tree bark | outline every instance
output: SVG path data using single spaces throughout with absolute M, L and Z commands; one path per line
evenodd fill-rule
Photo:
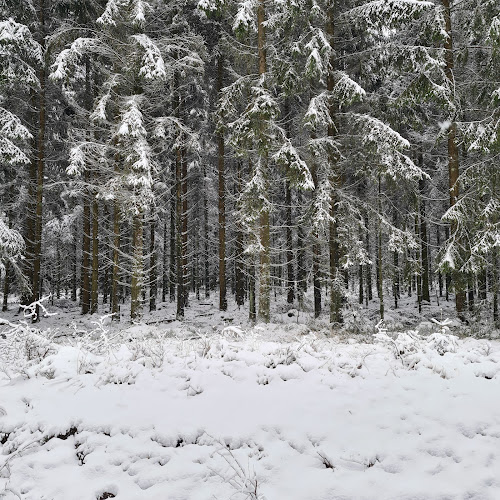
M 439 297 L 442 297 L 443 293 L 443 277 L 440 269 L 438 268 L 439 269 L 438 274 Z M 437 247 L 439 250 L 441 244 L 440 237 L 440 227 L 436 225 L 436 239 Z
M 168 288 L 168 278 L 167 255 L 167 240 L 168 242 L 167 233 L 167 218 L 165 215 L 163 225 L 163 240 L 162 263 L 162 302 L 166 301 L 167 292 Z
M 429 248 L 427 232 L 426 207 L 424 198 L 425 194 L 425 180 L 421 178 L 419 182 L 420 198 L 420 236 L 422 267 L 422 300 L 430 304 L 429 268 Z M 421 161 L 421 166 L 423 166 L 423 161 Z
M 259 284 L 259 300 L 258 315 L 260 320 L 265 323 L 268 323 L 270 319 L 270 218 L 268 209 L 264 208 L 261 213 L 260 220 L 260 242 L 261 246 L 260 257 Z M 263 76 L 267 72 L 265 40 L 265 0 L 259 0 L 257 8 L 257 14 L 258 34 L 257 32 L 258 46 L 259 75 Z M 264 170 L 264 176 L 266 176 L 268 167 L 267 162 L 267 152 L 262 155 L 262 167 Z M 268 198 L 267 185 L 266 184 L 264 197 Z
M 255 293 L 256 295 L 255 276 L 255 265 L 254 261 L 253 256 L 250 257 L 249 274 L 249 319 L 252 323 L 256 321 L 256 300 Z
M 205 298 L 208 299 L 210 298 L 210 276 L 209 253 L 209 242 L 208 203 L 206 191 L 204 190 L 203 196 L 203 200 L 204 236 L 204 261 L 203 265 L 204 275 L 204 282 Z M 206 178 L 206 175 L 203 176 Z
M 286 250 L 285 254 L 286 258 L 286 281 L 287 303 L 291 305 L 294 301 L 295 297 L 295 287 L 294 266 L 293 262 L 294 256 L 293 248 L 292 215 L 292 200 L 290 182 L 287 178 L 285 182 L 285 232 Z M 289 98 L 285 98 L 285 116 L 287 137 L 290 137 L 290 107 Z
M 393 253 L 393 290 L 394 306 L 396 310 L 398 307 L 398 301 L 400 297 L 400 280 L 399 259 L 399 255 L 396 249 Z M 393 224 L 396 228 L 398 224 L 398 215 L 397 208 L 398 207 L 394 206 L 393 211 Z
M 170 302 L 175 302 L 176 298 L 177 270 L 176 266 L 177 264 L 177 241 L 176 237 L 177 223 L 176 224 L 177 216 L 177 160 L 172 163 L 172 185 L 170 194 L 171 198 L 170 209 L 170 258 L 169 281 L 169 298 Z
M 307 291 L 306 258 L 305 251 L 306 239 L 303 226 L 300 223 L 297 229 L 297 247 L 296 257 L 297 279 L 297 296 L 300 309 L 303 305 L 304 295 Z M 297 206 L 302 210 L 302 192 L 297 189 Z
M 45 34 L 45 0 L 40 0 L 39 8 L 40 42 L 44 58 L 39 69 L 38 112 L 37 156 L 36 181 L 36 205 L 34 229 L 33 262 L 32 289 L 32 303 L 36 302 L 40 299 L 41 279 L 41 258 L 42 238 L 43 192 L 45 161 L 45 139 L 46 117 L 46 101 Z M 37 305 L 35 309 L 35 314 L 32 318 L 33 322 L 39 321 L 39 306 Z
M 342 276 L 339 268 L 340 260 L 340 251 L 338 237 L 338 223 L 337 210 L 338 198 L 336 192 L 341 186 L 341 176 L 337 170 L 337 158 L 331 157 L 330 161 L 332 174 L 331 178 L 331 182 L 333 189 L 330 202 L 329 240 L 330 308 L 330 323 L 343 323 L 342 310 L 342 299 L 343 295 Z M 336 62 L 335 55 L 335 1 L 330 1 L 328 6 L 326 27 L 326 31 L 331 48 L 329 71 L 327 77 L 327 88 L 328 92 L 332 92 L 336 83 L 335 80 Z M 328 125 L 328 136 L 333 139 L 337 133 L 336 122 L 339 105 L 336 101 L 332 101 L 329 106 L 329 114 L 332 123 Z
M 99 211 L 98 202 L 94 194 L 92 206 L 92 270 L 91 293 L 91 302 L 90 313 L 93 314 L 98 311 L 98 301 L 99 279 Z
M 493 274 L 492 278 L 493 284 L 492 283 L 493 303 L 493 318 L 496 328 L 500 328 L 499 302 L 499 298 L 498 297 L 500 289 L 499 267 L 500 263 L 498 257 L 498 249 L 493 247 Z
M 379 307 L 379 311 L 381 320 L 385 319 L 384 318 L 384 308 L 383 285 L 383 265 L 382 254 L 382 227 L 380 218 L 382 213 L 381 190 L 381 176 L 379 172 L 378 179 L 378 207 L 379 217 L 377 225 L 377 283 L 378 287 Z
M 143 252 L 143 216 L 141 211 L 139 211 L 133 215 L 132 240 L 132 246 L 133 258 L 131 284 L 131 320 L 134 321 L 140 320 L 142 316 L 142 289 L 144 281 L 143 276 L 144 271 Z
M 317 318 L 321 315 L 321 290 L 320 267 L 320 263 L 321 251 L 320 247 L 319 234 L 317 229 L 315 229 L 312 234 L 312 262 L 313 284 L 314 308 L 314 317 Z M 315 200 L 318 188 L 317 165 L 313 163 L 310 170 L 314 185 L 314 190 L 312 194 L 312 199 Z M 313 133 L 311 138 L 314 138 Z
M 235 255 L 235 268 L 236 290 L 236 302 L 238 306 L 244 305 L 245 295 L 245 287 L 244 264 L 245 260 L 244 253 L 244 235 L 240 225 L 237 221 L 236 232 Z M 240 162 L 238 160 L 237 167 L 237 192 L 239 195 L 242 191 L 242 167 Z
M 225 202 L 225 161 L 224 156 L 225 152 L 224 135 L 223 131 L 219 130 L 217 134 L 218 154 L 218 194 L 219 228 L 218 234 L 219 238 L 219 308 L 222 312 L 227 310 L 226 283 L 226 259 L 225 255 L 226 249 L 226 225 Z M 223 87 L 223 56 L 219 54 L 217 64 L 217 95 L 219 95 Z
M 113 321 L 120 321 L 119 292 L 120 283 L 119 282 L 119 258 L 121 233 L 120 228 L 120 208 L 118 200 L 114 199 L 113 227 L 113 259 L 112 276 L 111 299 L 110 297 L 112 318 Z
M 156 261 L 155 238 L 155 231 L 156 227 L 155 222 L 155 214 L 153 213 L 151 218 L 150 225 L 150 237 L 149 241 L 150 245 L 149 250 L 149 270 L 150 274 L 149 279 L 149 311 L 156 311 L 157 285 L 157 274 Z
M 183 249 L 182 226 L 182 157 L 181 148 L 178 146 L 176 153 L 176 230 L 177 235 L 176 239 L 177 257 L 177 264 L 176 268 L 177 272 L 177 302 L 176 315 L 178 319 L 182 319 L 184 316 L 184 292 L 183 288 L 184 284 L 183 261 Z
M 449 179 L 450 201 L 450 207 L 452 207 L 457 203 L 459 195 L 459 156 L 457 138 L 457 124 L 454 116 L 448 130 L 448 157 Z M 441 0 L 444 8 L 445 29 L 447 37 L 444 43 L 445 55 L 445 74 L 448 81 L 453 90 L 455 86 L 454 73 L 454 60 L 450 0 Z M 466 292 L 465 294 L 465 281 L 460 270 L 455 269 L 452 274 L 453 285 L 455 293 L 455 301 L 457 314 L 462 320 L 465 309 Z M 457 233 L 457 224 L 454 219 L 451 223 L 451 234 L 453 238 Z

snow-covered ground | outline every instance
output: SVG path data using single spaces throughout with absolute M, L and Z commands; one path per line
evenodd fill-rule
M 169 330 L 169 325 L 135 326 L 116 335 L 97 328 L 93 333 L 49 341 L 46 334 L 8 328 L 0 343 L 3 363 L 0 375 L 0 499 L 86 500 L 111 498 L 135 500 L 233 500 L 436 499 L 500 499 L 500 342 L 452 337 L 435 325 L 436 335 L 422 337 L 413 332 L 377 336 L 373 344 L 303 332 L 297 338 L 284 326 L 230 327 L 209 335 Z

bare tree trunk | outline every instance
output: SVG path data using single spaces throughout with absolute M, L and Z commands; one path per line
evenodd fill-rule
M 438 281 L 439 293 L 439 297 L 442 297 L 443 293 L 443 277 L 441 272 L 439 269 L 438 274 Z M 438 250 L 440 247 L 440 243 L 441 245 L 440 238 L 440 227 L 436 225 L 436 239 Z
M 151 213 L 152 217 L 150 223 L 150 237 L 149 244 L 150 242 L 149 253 L 149 270 L 150 274 L 149 279 L 149 308 L 150 312 L 156 310 L 157 286 L 157 276 L 156 261 L 155 238 L 155 214 Z
M 3 296 L 3 300 L 2 311 L 8 311 L 8 298 L 10 291 L 11 271 L 11 267 L 10 262 L 7 258 L 5 264 L 5 270 Z M 14 196 L 13 189 L 13 185 L 11 181 L 6 172 L 5 177 L 6 184 L 8 185 L 8 200 L 7 202 L 9 205 L 13 202 Z M 7 210 L 8 225 L 9 229 L 12 229 L 12 210 L 11 205 Z
M 340 253 L 338 237 L 338 227 L 337 206 L 338 200 L 335 192 L 332 192 L 330 203 L 329 239 L 330 307 L 330 323 L 342 323 L 342 297 L 343 291 L 341 273 L 339 268 L 340 260 Z M 327 90 L 332 93 L 336 83 L 335 78 L 336 71 L 335 48 L 335 2 L 331 0 L 328 5 L 326 31 L 331 48 L 330 63 L 327 79 Z M 338 102 L 332 101 L 329 106 L 329 113 L 332 123 L 328 125 L 328 137 L 333 138 L 336 136 L 337 130 L 335 123 L 337 118 L 338 108 Z M 341 182 L 341 177 L 337 170 L 337 159 L 331 156 L 330 161 L 332 173 L 331 178 L 331 183 L 334 190 L 340 188 Z
M 98 202 L 94 194 L 92 206 L 92 271 L 91 294 L 91 302 L 90 313 L 93 314 L 98 311 L 98 300 L 99 278 L 99 238 L 98 234 L 99 228 L 99 213 Z
M 91 292 L 91 280 L 90 276 L 91 270 L 90 258 L 91 252 L 91 200 L 90 183 L 91 179 L 89 167 L 86 166 L 84 172 L 84 186 L 83 205 L 83 227 L 82 250 L 81 281 L 81 292 L 80 296 L 81 300 L 82 314 L 86 314 L 90 312 Z M 85 56 L 85 108 L 90 111 L 92 103 L 91 87 L 90 62 L 89 58 Z
M 363 275 L 364 271 L 363 269 L 363 265 L 359 264 L 358 269 L 358 279 L 359 283 L 358 296 L 358 302 L 361 306 L 364 302 L 364 284 Z
M 91 233 L 90 213 L 91 209 L 90 204 L 88 187 L 87 188 L 86 186 L 83 203 L 83 226 L 82 249 L 81 281 L 81 298 L 82 314 L 87 314 L 90 309 L 90 254 L 91 240 L 90 231 Z M 88 171 L 86 171 L 84 175 L 85 182 L 88 186 L 89 178 Z
M 379 307 L 380 317 L 383 321 L 384 317 L 384 308 L 383 285 L 383 271 L 382 248 L 382 227 L 380 218 L 382 213 L 381 194 L 381 176 L 379 172 L 378 179 L 378 205 L 379 217 L 377 226 L 377 270 L 378 279 L 377 281 L 378 287 Z
M 260 320 L 266 323 L 270 321 L 270 220 L 268 208 L 261 211 L 260 222 L 260 242 L 261 246 L 260 257 L 259 284 L 259 302 L 258 313 Z M 263 75 L 267 72 L 265 40 L 265 0 L 258 0 L 257 15 L 258 32 L 257 37 L 258 45 L 259 75 Z M 268 166 L 267 152 L 262 159 L 264 171 L 264 175 L 266 175 Z M 263 195 L 267 198 L 267 186 L 265 186 L 266 193 Z
M 235 268 L 236 290 L 236 302 L 238 306 L 244 305 L 245 295 L 245 287 L 244 264 L 245 260 L 244 253 L 244 235 L 240 225 L 237 221 L 236 232 L 235 257 Z M 242 191 L 242 167 L 240 162 L 237 163 L 237 191 L 239 195 Z
M 419 182 L 420 196 L 420 237 L 421 245 L 422 267 L 422 300 L 430 304 L 429 270 L 429 249 L 427 233 L 426 208 L 425 205 L 425 180 L 421 179 Z
M 226 260 L 225 256 L 226 242 L 226 225 L 225 202 L 225 169 L 224 156 L 225 152 L 224 137 L 223 131 L 217 132 L 218 154 L 218 200 L 219 222 L 219 229 L 218 233 L 219 239 L 219 308 L 222 312 L 227 310 L 226 283 Z M 223 56 L 219 55 L 217 63 L 217 95 L 219 95 L 223 87 Z
M 286 250 L 285 254 L 286 258 L 286 280 L 287 302 L 289 304 L 293 304 L 295 297 L 295 283 L 293 259 L 294 258 L 293 245 L 292 218 L 292 201 L 290 183 L 288 179 L 285 182 L 285 222 L 286 226 L 285 230 Z M 285 115 L 287 136 L 290 137 L 290 107 L 289 98 L 285 98 Z
M 499 270 L 498 248 L 493 248 L 493 274 L 492 278 L 493 308 L 493 317 L 494 323 L 497 328 L 500 328 L 499 302 L 498 297 L 500 289 Z
M 182 148 L 181 153 L 181 168 L 182 186 L 181 231 L 182 229 L 181 238 L 182 267 L 183 293 L 183 308 L 188 307 L 189 299 L 189 289 L 190 291 L 189 283 L 188 260 L 188 189 L 187 170 L 188 166 L 185 148 Z
M 306 239 L 303 226 L 299 225 L 297 229 L 297 249 L 296 256 L 297 278 L 297 296 L 300 308 L 302 308 L 303 304 L 304 295 L 307 290 L 307 278 L 306 274 L 305 251 Z M 297 206 L 302 207 L 302 194 L 300 190 L 297 190 Z
M 162 302 L 165 302 L 166 300 L 168 285 L 168 279 L 167 256 L 167 219 L 165 215 L 163 226 L 163 241 L 162 264 Z
M 206 299 L 210 298 L 210 276 L 209 253 L 209 237 L 208 214 L 208 204 L 207 195 L 204 189 L 203 200 L 203 206 L 204 228 L 204 283 L 205 297 Z
M 8 298 L 10 290 L 10 264 L 8 260 L 7 260 L 5 264 L 5 276 L 4 280 L 3 299 L 2 311 L 7 311 L 8 309 Z
M 141 294 L 144 281 L 143 275 L 144 271 L 143 252 L 143 216 L 140 211 L 134 215 L 133 219 L 132 238 L 132 245 L 133 259 L 131 285 L 131 321 L 138 320 L 142 317 L 142 299 Z
M 254 261 L 253 256 L 250 256 L 249 275 L 249 320 L 255 323 L 256 319 L 256 300 L 255 293 L 256 295 L 255 278 L 255 265 Z
M 169 281 L 169 298 L 170 302 L 175 302 L 176 298 L 177 268 L 176 270 L 177 258 L 177 245 L 176 232 L 177 226 L 176 222 L 177 212 L 177 170 L 176 168 L 177 162 L 172 163 L 172 175 L 173 179 L 171 191 L 170 218 L 170 258 Z
M 371 301 L 373 299 L 372 280 L 371 264 L 367 263 L 365 267 L 366 269 L 366 288 L 367 288 L 365 296 L 366 304 L 368 307 L 368 301 Z M 371 261 L 370 235 L 369 230 L 369 224 L 368 215 L 365 211 L 364 217 L 365 231 L 365 248 L 368 257 Z
M 420 251 L 418 246 L 415 251 L 416 255 L 416 260 L 418 267 L 416 275 L 417 296 L 418 310 L 420 314 L 422 311 L 422 269 L 421 256 Z M 415 234 L 417 238 L 420 236 L 419 212 L 418 207 L 418 200 L 416 209 L 417 208 L 415 216 Z
M 102 286 L 103 300 L 102 299 L 103 304 L 108 304 L 108 296 L 110 292 L 109 281 L 109 273 L 110 267 L 109 262 L 112 261 L 112 250 L 111 245 L 109 245 L 107 241 L 105 245 L 105 250 L 103 251 L 104 257 L 104 265 L 102 266 L 104 270 L 103 282 Z M 103 217 L 104 231 L 101 232 L 104 234 L 108 234 L 111 232 L 108 206 L 104 202 L 103 211 Z
M 321 253 L 318 230 L 314 229 L 312 236 L 312 262 L 313 284 L 314 306 L 314 317 L 317 318 L 321 315 L 321 290 L 320 267 L 320 261 Z M 318 188 L 317 166 L 313 163 L 310 170 L 314 185 L 314 190 L 312 195 L 314 201 L 316 197 Z M 311 138 L 314 138 L 313 133 Z
M 448 130 L 448 156 L 449 178 L 450 200 L 450 207 L 452 207 L 457 203 L 459 195 L 459 157 L 457 139 L 457 125 L 453 116 L 453 120 Z M 447 36 L 444 44 L 445 52 L 445 75 L 453 89 L 455 85 L 454 74 L 454 61 L 451 17 L 450 0 L 441 0 L 444 8 L 445 29 Z M 465 308 L 465 301 L 466 297 L 465 290 L 465 280 L 460 271 L 455 269 L 452 276 L 455 295 L 456 310 L 459 318 L 463 319 L 463 315 Z M 451 231 L 453 237 L 457 232 L 457 225 L 456 221 L 451 221 Z
M 183 262 L 182 235 L 182 157 L 181 148 L 178 146 L 176 153 L 176 222 L 177 236 L 176 240 L 177 254 L 177 306 L 176 315 L 178 319 L 182 319 L 184 316 L 184 292 L 183 287 L 184 283 Z
M 120 279 L 119 259 L 120 243 L 121 236 L 120 231 L 120 211 L 119 202 L 115 199 L 114 203 L 113 224 L 113 256 L 112 279 L 111 299 L 110 297 L 112 318 L 113 321 L 120 321 L 119 293 Z
M 46 79 L 45 56 L 45 0 L 40 0 L 39 9 L 39 20 L 41 34 L 40 41 L 44 58 L 39 69 L 38 112 L 37 158 L 36 181 L 36 209 L 35 214 L 33 256 L 32 297 L 32 302 L 36 302 L 40 299 L 41 275 L 42 224 L 43 204 L 43 189 L 45 162 L 45 138 L 46 116 Z M 39 306 L 37 305 L 35 311 L 34 322 L 39 321 Z
M 400 297 L 400 280 L 399 259 L 399 255 L 396 249 L 393 253 L 393 290 L 394 306 L 396 310 L 398 307 L 398 301 Z M 398 216 L 397 209 L 394 205 L 393 212 L 393 225 L 397 228 L 398 220 Z

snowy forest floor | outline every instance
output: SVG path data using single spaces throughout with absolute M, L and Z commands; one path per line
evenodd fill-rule
M 232 307 L 223 315 L 208 301 L 193 302 L 184 323 L 175 322 L 170 304 L 163 304 L 140 325 L 111 325 L 108 319 L 81 317 L 73 303 L 61 300 L 48 309 L 59 313 L 32 327 L 29 323 L 19 324 L 16 307 L 2 316 L 10 321 L 0 332 L 0 498 L 35 500 L 141 500 L 386 500 L 498 500 L 500 494 L 500 343 L 492 330 L 487 338 L 472 338 L 452 321 L 449 329 L 429 321 L 452 312 L 452 302 L 428 310 L 422 319 L 409 304 L 399 312 L 388 311 L 388 331 L 373 329 L 377 309 L 351 312 L 351 329 L 331 333 L 326 320 L 314 320 L 306 312 L 289 316 L 285 306 L 272 325 L 249 325 L 245 311 Z M 404 324 L 413 321 L 412 330 Z

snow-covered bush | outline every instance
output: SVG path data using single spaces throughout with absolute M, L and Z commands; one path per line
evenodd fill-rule
M 441 328 L 439 331 L 432 334 L 427 337 L 422 336 L 416 331 L 399 332 L 394 334 L 389 334 L 381 321 L 377 326 L 377 333 L 374 334 L 375 341 L 391 350 L 396 358 L 401 360 L 404 367 L 413 368 L 422 361 L 423 357 L 428 357 L 437 354 L 442 357 L 447 353 L 456 353 L 458 349 L 458 337 L 449 333 L 449 320 L 445 320 L 441 322 L 434 320 L 432 321 Z
M 35 311 L 37 304 L 47 315 L 48 313 L 42 303 L 44 299 L 25 307 L 24 318 L 16 323 L 0 318 L 0 371 L 4 373 L 10 378 L 20 374 L 29 378 L 29 368 L 39 363 L 48 356 L 57 352 L 57 347 L 52 340 L 56 334 L 49 329 L 42 331 L 30 323 Z

